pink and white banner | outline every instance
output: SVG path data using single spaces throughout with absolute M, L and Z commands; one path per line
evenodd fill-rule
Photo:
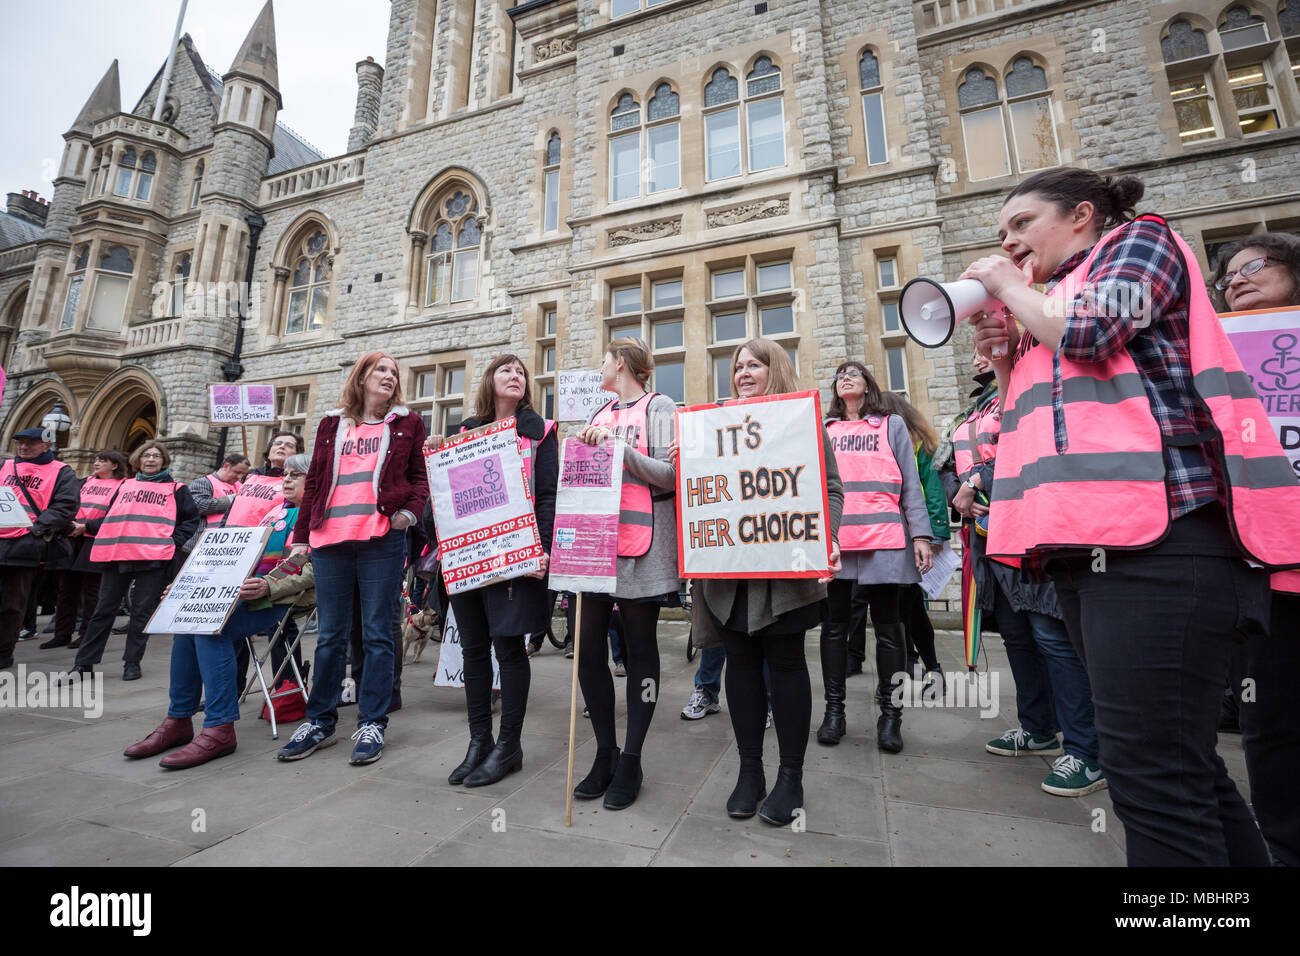
M 573 437 L 564 442 L 556 502 L 555 527 L 549 575 L 549 588 L 559 591 L 614 593 L 617 581 L 617 546 L 622 477 L 623 444 L 614 438 L 592 446 Z
M 1220 316 L 1220 320 L 1247 374 L 1251 379 L 1295 473 L 1300 477 L 1300 308 L 1227 313 Z

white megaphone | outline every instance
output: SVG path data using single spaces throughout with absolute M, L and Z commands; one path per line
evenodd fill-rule
M 935 348 L 946 344 L 958 323 L 981 311 L 990 312 L 1004 308 L 1000 301 L 989 295 L 983 284 L 975 279 L 964 279 L 953 282 L 943 283 L 927 278 L 917 278 L 907 282 L 902 291 L 899 304 L 900 315 L 905 331 L 914 341 L 926 348 Z M 999 347 L 994 350 L 994 358 L 1005 356 L 1005 348 Z

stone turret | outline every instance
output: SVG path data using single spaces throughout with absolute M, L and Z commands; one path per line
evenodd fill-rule
M 69 129 L 64 135 L 65 147 L 58 175 L 54 180 L 54 192 L 47 217 L 45 238 L 66 243 L 70 240 L 69 227 L 76 221 L 75 207 L 81 202 L 92 162 L 91 139 L 95 123 L 104 118 L 121 112 L 120 85 L 117 59 L 115 59 L 97 85 Z
M 374 61 L 372 56 L 356 64 L 358 88 L 354 124 L 349 134 L 347 149 L 351 152 L 361 149 L 373 138 L 377 131 L 384 68 Z

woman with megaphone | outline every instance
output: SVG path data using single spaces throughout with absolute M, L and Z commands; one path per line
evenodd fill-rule
M 1300 503 L 1294 476 L 1271 429 L 1247 442 L 1245 422 L 1267 418 L 1216 316 L 1193 252 L 1158 215 L 1132 216 L 1144 185 L 1133 177 L 1108 178 L 1084 169 L 1058 168 L 1031 176 L 1009 193 L 999 217 L 999 239 L 1009 258 L 990 256 L 970 264 L 963 277 L 976 279 L 1016 317 L 974 316 L 976 349 L 992 357 L 1004 403 L 997 470 L 992 493 L 987 554 L 1005 561 L 1043 562 L 1054 581 L 1072 641 L 1086 665 L 1093 692 L 1101 763 L 1126 832 L 1129 865 L 1268 865 L 1267 851 L 1256 824 L 1215 750 L 1219 705 L 1233 643 L 1268 627 L 1268 570 L 1300 567 Z

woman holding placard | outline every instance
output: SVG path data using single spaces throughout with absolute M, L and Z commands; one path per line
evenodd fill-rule
M 303 453 L 304 449 L 302 438 L 291 431 L 276 431 L 271 436 L 263 466 L 248 473 L 237 490 L 222 522 L 222 526 L 241 527 L 257 526 L 265 515 L 282 502 L 282 483 L 285 462 L 290 455 Z
M 294 556 L 310 550 L 316 581 L 319 630 L 314 661 L 315 676 L 307 706 L 307 718 L 276 757 L 295 761 L 336 742 L 337 707 L 347 661 L 355 592 L 360 594 L 364 664 L 358 695 L 358 725 L 350 764 L 367 764 L 381 758 L 394 675 L 392 621 L 405 563 L 405 529 L 417 519 L 429 495 L 422 446 L 426 433 L 423 418 L 403 405 L 398 367 L 394 357 L 377 351 L 364 354 L 353 366 L 342 388 L 341 406 L 319 422 L 299 518 L 293 528 Z
M 844 505 L 838 538 L 843 566 L 828 587 L 828 625 L 822 629 L 821 652 L 827 704 L 825 718 L 817 733 L 819 743 L 836 745 L 846 732 L 845 711 L 846 638 L 850 620 L 854 584 L 864 589 L 869 605 L 876 643 L 877 747 L 893 754 L 902 751 L 901 708 L 894 697 L 906 668 L 905 634 L 901 613 L 902 586 L 919 583 L 921 574 L 931 568 L 931 526 L 917 465 L 905 419 L 891 413 L 876 383 L 862 362 L 843 362 L 836 371 L 826 427 L 844 488 Z
M 1069 632 L 1090 677 L 1102 767 L 1125 830 L 1129 865 L 1267 865 L 1268 855 L 1260 831 L 1215 750 L 1217 720 L 1233 642 L 1261 634 L 1268 625 L 1268 569 L 1300 568 L 1300 504 L 1295 477 L 1213 308 L 1192 249 L 1160 216 L 1132 214 L 1145 186 L 1131 177 L 1110 178 L 1068 166 L 1029 176 L 1007 195 L 997 225 L 1007 255 L 978 259 L 966 269 L 1015 317 L 974 315 L 976 348 L 991 357 L 1004 404 L 989 522 L 988 555 L 1047 564 Z
M 744 820 L 758 813 L 767 823 L 788 825 L 803 805 L 802 772 L 812 707 L 810 682 L 804 650 L 804 637 L 808 629 L 819 626 L 828 578 L 734 579 L 704 578 L 698 592 L 717 627 L 727 654 L 726 691 L 740 759 L 738 782 L 726 804 L 729 816 Z M 784 347 L 761 337 L 742 344 L 733 355 L 732 395 L 738 399 L 777 395 L 799 390 L 798 376 Z M 777 780 L 769 797 L 762 762 L 764 732 L 768 709 L 763 663 L 769 665 L 773 721 L 778 735 L 780 761 Z M 840 525 L 843 491 L 829 437 L 823 435 L 824 469 L 829 510 L 827 523 L 834 543 Z M 831 572 L 839 570 L 839 544 L 831 545 Z
M 1230 678 L 1232 697 L 1242 697 L 1244 680 L 1254 681 L 1254 699 L 1239 704 L 1239 719 L 1254 814 L 1277 863 L 1300 867 L 1300 777 L 1293 772 L 1300 759 L 1300 697 L 1285 685 L 1300 669 L 1300 571 L 1275 574 L 1271 579 L 1270 635 L 1266 638 L 1257 636 L 1235 649 Z M 1300 239 L 1286 234 L 1266 232 L 1232 244 L 1220 253 L 1211 284 L 1217 301 L 1229 312 L 1285 310 L 1300 306 Z M 1295 368 L 1300 352 L 1293 340 L 1289 349 L 1291 368 L 1276 363 L 1282 381 L 1295 380 Z M 1268 383 L 1276 388 L 1279 383 L 1275 378 Z M 1300 318 L 1300 312 L 1291 312 L 1293 319 Z
M 678 605 L 677 537 L 674 499 L 675 471 L 668 459 L 675 435 L 676 404 L 666 396 L 647 390 L 654 363 L 649 349 L 641 339 L 621 338 L 610 343 L 601 366 L 602 387 L 619 396 L 596 412 L 577 438 L 593 446 L 612 437 L 624 442 L 618 542 L 617 581 L 615 594 L 583 594 L 578 675 L 599 747 L 590 773 L 574 789 L 574 797 L 591 800 L 604 795 L 604 808 L 621 811 L 635 801 L 642 783 L 641 752 L 659 693 L 660 663 L 656 634 L 660 607 Z M 615 691 L 607 661 L 606 637 L 616 601 L 622 618 L 627 687 L 627 729 L 623 750 L 618 750 L 615 726 Z
M 449 783 L 477 787 L 493 784 L 522 768 L 523 756 L 520 741 L 531 680 L 530 664 L 525 647 L 526 635 L 545 633 L 552 608 L 545 582 L 554 525 L 555 494 L 558 477 L 558 449 L 554 422 L 545 420 L 533 410 L 529 396 L 529 373 L 521 359 L 508 353 L 493 360 L 486 369 L 476 394 L 475 415 L 461 423 L 462 432 L 513 416 L 515 427 L 526 476 L 533 494 L 537 529 L 545 552 L 539 571 L 450 596 L 463 652 L 463 675 L 471 741 L 465 758 L 448 777 Z M 501 720 L 498 740 L 493 741 L 491 706 L 493 649 L 500 667 Z M 425 510 L 424 527 L 432 545 L 438 539 L 430 508 Z M 442 439 L 433 435 L 425 444 L 432 449 L 441 445 Z

